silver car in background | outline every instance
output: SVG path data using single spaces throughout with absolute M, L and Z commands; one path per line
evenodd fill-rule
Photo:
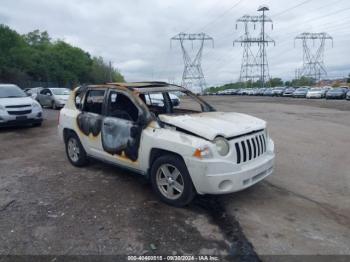
M 63 108 L 67 101 L 71 92 L 72 91 L 66 88 L 43 88 L 37 96 L 36 100 L 44 107 L 49 107 L 53 109 Z
M 306 95 L 306 98 L 324 98 L 326 94 L 327 89 L 321 88 L 316 88 L 318 87 L 309 89 Z
M 25 90 L 26 93 L 34 99 L 37 100 L 37 97 L 40 92 L 43 88 L 44 87 L 33 87 L 35 88 L 30 88 Z

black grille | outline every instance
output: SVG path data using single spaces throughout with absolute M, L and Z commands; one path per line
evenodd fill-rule
M 32 110 L 23 110 L 21 111 L 9 111 L 7 112 L 11 115 L 22 115 L 31 113 Z
M 243 163 L 256 158 L 260 156 L 264 153 L 266 152 L 266 139 L 264 134 L 260 133 L 261 134 L 258 134 L 253 137 L 247 138 L 237 142 L 235 142 L 235 146 L 237 159 L 237 164 Z
M 29 105 L 18 105 L 4 106 L 7 108 L 20 108 L 27 107 L 31 107 L 31 105 L 27 104 Z

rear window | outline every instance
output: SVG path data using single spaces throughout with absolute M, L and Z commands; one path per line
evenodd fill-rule
M 85 102 L 83 107 L 83 111 L 98 114 L 102 114 L 102 107 L 104 100 L 105 90 L 89 90 L 86 95 L 86 97 Z

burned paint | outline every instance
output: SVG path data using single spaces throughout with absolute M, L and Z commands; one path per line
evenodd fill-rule
M 102 121 L 102 116 L 88 113 L 80 113 L 77 118 L 77 124 L 80 130 L 87 136 L 89 136 L 91 133 L 93 136 L 97 136 L 101 131 Z
M 109 117 L 107 117 L 103 120 L 102 131 L 102 143 L 103 149 L 107 152 L 111 154 L 115 154 L 120 155 L 124 152 L 125 156 L 133 161 L 136 161 L 138 157 L 138 153 L 140 142 L 141 135 L 143 127 L 139 125 L 127 120 Z
M 78 127 L 83 134 L 87 136 L 93 135 L 94 138 L 101 134 L 101 141 L 103 150 L 112 155 L 117 155 L 125 159 L 122 160 L 130 160 L 134 162 L 138 159 L 138 154 L 142 132 L 153 120 L 152 115 L 148 112 L 147 107 L 139 97 L 137 92 L 133 92 L 125 87 L 121 86 L 117 88 L 131 100 L 138 110 L 138 117 L 136 122 L 116 117 L 106 116 L 84 112 L 80 113 L 77 117 L 77 123 Z M 90 86 L 90 88 L 95 88 L 95 86 Z M 86 88 L 83 92 L 87 92 Z M 100 87 L 106 87 L 105 85 Z M 129 92 L 129 95 L 125 94 Z M 106 112 L 107 116 L 108 112 Z

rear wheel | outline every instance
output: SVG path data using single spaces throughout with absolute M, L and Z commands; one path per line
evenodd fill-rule
M 166 203 L 171 205 L 180 207 L 184 206 L 188 204 L 192 201 L 196 194 L 194 187 L 186 166 L 183 160 L 179 157 L 175 155 L 166 155 L 158 158 L 153 164 L 151 170 L 151 179 L 152 187 L 154 191 L 162 201 Z
M 66 138 L 65 141 L 66 152 L 68 159 L 71 163 L 73 165 L 79 167 L 85 166 L 88 162 L 88 158 L 86 152 L 81 144 L 81 143 L 77 135 L 73 133 L 69 133 Z

